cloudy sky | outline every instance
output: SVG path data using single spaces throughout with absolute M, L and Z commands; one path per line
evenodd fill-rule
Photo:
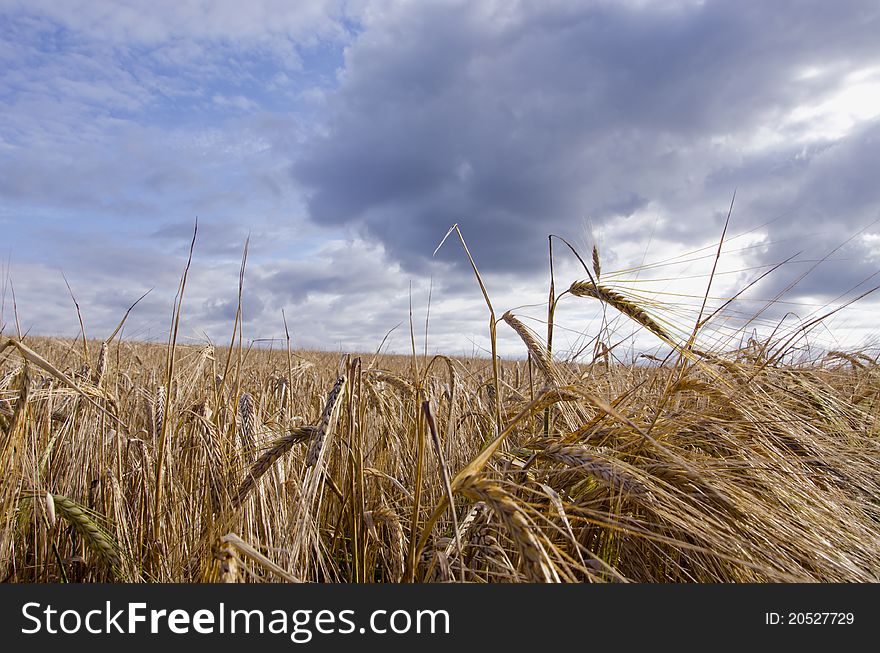
M 79 302 L 89 337 L 107 337 L 132 301 L 153 288 L 127 322 L 125 337 L 162 340 L 196 219 L 200 227 L 184 306 L 183 341 L 228 340 L 234 319 L 242 247 L 250 236 L 244 307 L 246 339 L 282 337 L 284 309 L 296 346 L 338 350 L 374 350 L 398 323 L 386 345 L 406 352 L 410 303 L 421 349 L 430 294 L 429 350 L 456 354 L 482 352 L 487 345 L 487 311 L 461 245 L 453 238 L 433 253 L 451 225 L 458 222 L 499 315 L 509 308 L 540 333 L 548 288 L 547 235 L 562 235 L 587 258 L 598 244 L 605 283 L 634 296 L 683 334 L 693 326 L 733 193 L 737 197 L 711 295 L 721 301 L 785 259 L 717 323 L 717 333 L 770 326 L 785 316 L 787 329 L 880 283 L 880 192 L 880 6 L 875 0 L 830 2 L 648 2 L 369 1 L 203 0 L 0 0 L 0 234 L 4 334 L 15 332 L 12 290 L 22 331 L 73 336 L 80 329 L 65 277 Z M 812 334 L 824 346 L 857 345 L 875 338 L 877 305 L 870 296 Z M 576 351 L 594 336 L 604 319 L 591 300 L 567 297 L 559 303 L 560 353 Z M 556 241 L 558 288 L 586 275 L 577 260 Z M 523 353 L 515 335 L 500 326 L 502 353 Z

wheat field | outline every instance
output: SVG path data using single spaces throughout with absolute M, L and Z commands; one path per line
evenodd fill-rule
M 175 344 L 176 321 L 168 344 L 15 336 L 0 339 L 0 578 L 9 582 L 792 582 L 875 582 L 880 580 L 880 487 L 878 429 L 880 370 L 875 359 L 861 352 L 832 352 L 784 362 L 784 343 L 749 339 L 740 347 L 705 351 L 672 333 L 641 306 L 590 278 L 567 288 L 577 301 L 596 302 L 671 346 L 668 358 L 621 364 L 597 341 L 593 358 L 564 359 L 552 354 L 552 303 L 547 338 L 530 330 L 511 311 L 497 318 L 474 265 L 489 310 L 493 350 L 496 328 L 510 328 L 523 342 L 520 360 L 333 353 L 255 347 Z

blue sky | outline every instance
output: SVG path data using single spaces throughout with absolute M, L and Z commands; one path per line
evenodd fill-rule
M 22 330 L 73 336 L 80 327 L 63 277 L 77 296 L 90 337 L 106 337 L 134 298 L 153 288 L 129 320 L 126 337 L 163 339 L 194 220 L 199 219 L 199 237 L 183 315 L 186 341 L 226 340 L 232 328 L 241 248 L 250 234 L 244 327 L 247 338 L 280 337 L 284 308 L 298 346 L 348 350 L 373 350 L 396 324 L 391 349 L 407 350 L 410 296 L 420 325 L 431 293 L 430 349 L 464 354 L 486 347 L 485 307 L 460 249 L 453 241 L 431 256 L 450 224 L 459 223 L 485 277 L 499 314 L 512 307 L 539 333 L 547 284 L 546 238 L 550 232 L 565 236 L 586 253 L 597 242 L 607 271 L 680 255 L 707 246 L 719 236 L 733 191 L 737 193 L 728 247 L 712 294 L 733 293 L 775 262 L 797 257 L 753 290 L 753 299 L 769 299 L 796 283 L 764 317 L 805 319 L 815 308 L 859 294 L 880 267 L 878 252 L 880 129 L 880 9 L 875 2 L 323 2 L 47 2 L 0 2 L 0 213 L 4 334 L 13 331 L 12 287 Z M 670 305 L 658 310 L 686 331 L 689 313 L 675 304 L 698 301 L 661 293 L 701 294 L 712 257 L 608 279 Z M 835 329 L 813 334 L 824 346 L 855 345 L 874 339 L 871 298 L 834 320 Z M 559 346 L 574 350 L 597 329 L 600 314 L 582 303 L 565 303 Z M 572 257 L 559 256 L 559 286 L 584 275 Z M 515 335 L 504 333 L 502 351 L 521 354 Z M 761 310 L 757 301 L 742 305 L 742 315 Z

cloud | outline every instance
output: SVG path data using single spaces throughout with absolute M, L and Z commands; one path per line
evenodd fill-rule
M 485 270 L 534 270 L 546 264 L 541 246 L 549 232 L 576 235 L 585 216 L 598 225 L 652 207 L 681 240 L 693 242 L 719 235 L 730 196 L 739 187 L 736 224 L 754 226 L 804 201 L 820 212 L 827 199 L 849 229 L 857 228 L 866 207 L 878 207 L 878 186 L 859 183 L 858 193 L 800 192 L 782 202 L 769 180 L 784 176 L 786 189 L 806 188 L 821 175 L 831 187 L 843 175 L 858 184 L 851 157 L 818 154 L 829 142 L 803 115 L 803 108 L 826 105 L 880 63 L 880 47 L 874 35 L 880 26 L 877 7 L 869 3 L 822 4 L 760 3 L 615 3 L 518 5 L 450 2 L 401 4 L 367 17 L 363 34 L 347 48 L 338 88 L 327 96 L 327 116 L 297 157 L 292 174 L 309 192 L 308 209 L 315 222 L 354 226 L 382 242 L 406 270 L 420 270 L 449 224 L 460 222 Z M 865 126 L 857 120 L 832 144 L 841 152 L 857 149 Z M 796 223 L 794 215 L 770 228 L 775 234 Z M 804 148 L 818 152 L 813 159 L 802 160 Z

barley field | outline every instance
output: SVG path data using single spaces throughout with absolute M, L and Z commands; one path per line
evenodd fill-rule
M 875 582 L 880 580 L 880 447 L 878 440 L 880 366 L 865 352 L 824 351 L 811 358 L 787 359 L 786 341 L 745 339 L 740 347 L 707 351 L 673 334 L 644 308 L 598 281 L 600 268 L 596 251 L 590 278 L 565 287 L 578 301 L 596 302 L 669 345 L 669 356 L 621 363 L 597 340 L 593 356 L 567 360 L 552 353 L 553 301 L 548 314 L 548 334 L 536 334 L 510 311 L 497 318 L 477 272 L 491 316 L 490 330 L 511 329 L 522 341 L 521 359 L 330 353 L 250 346 L 240 338 L 229 346 L 176 344 L 177 320 L 168 344 L 4 335 L 0 344 L 0 578 L 8 582 L 542 582 Z

